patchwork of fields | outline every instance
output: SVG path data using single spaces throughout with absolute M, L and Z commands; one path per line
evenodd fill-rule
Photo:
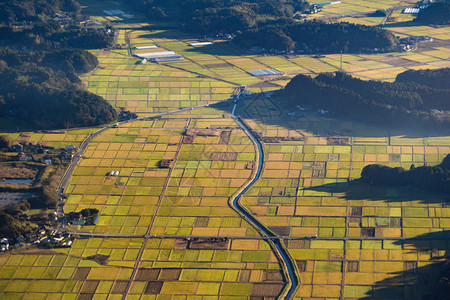
M 8 299 L 275 299 L 285 287 L 287 277 L 277 254 L 266 239 L 229 206 L 230 197 L 251 178 L 255 168 L 256 148 L 249 136 L 230 115 L 231 107 L 228 103 L 213 104 L 229 99 L 238 86 L 246 85 L 254 94 L 239 103 L 237 112 L 263 143 L 265 160 L 261 177 L 240 201 L 256 218 L 283 241 L 296 265 L 301 284 L 295 299 L 419 299 L 430 292 L 429 282 L 449 248 L 450 209 L 442 195 L 429 193 L 413 188 L 389 188 L 363 185 L 355 181 L 365 165 L 377 163 L 394 167 L 437 165 L 450 151 L 450 137 L 444 132 L 385 129 L 328 118 L 309 111 L 300 118 L 291 118 L 269 92 L 283 88 L 295 74 L 314 74 L 341 69 L 341 55 L 309 56 L 262 56 L 222 41 L 209 46 L 195 47 L 188 45 L 200 39 L 174 29 L 142 30 L 142 17 L 136 12 L 136 20 L 102 16 L 102 9 L 120 8 L 119 2 L 85 0 L 86 11 L 97 19 L 114 21 L 118 31 L 117 44 L 127 44 L 128 49 L 91 51 L 99 58 L 100 67 L 80 78 L 90 91 L 102 96 L 116 108 L 129 110 L 145 118 L 106 130 L 90 142 L 66 189 L 65 213 L 96 207 L 100 216 L 95 225 L 69 227 L 75 232 L 84 232 L 92 235 L 77 238 L 71 248 L 26 250 L 0 255 L 0 298 Z M 342 54 L 342 69 L 355 76 L 366 79 L 394 80 L 397 74 L 409 69 L 450 67 L 449 27 L 395 26 L 397 22 L 408 22 L 412 17 L 400 14 L 397 8 L 386 26 L 398 36 L 432 36 L 438 43 L 422 46 L 415 52 L 382 54 Z M 46 133 L 28 132 L 10 134 L 14 141 L 37 143 L 53 147 L 76 146 L 97 129 L 81 129 Z M 316 17 L 333 17 L 390 8 L 398 2 L 354 0 L 328 6 Z M 138 64 L 141 60 L 130 55 L 131 51 L 146 52 L 173 51 L 185 57 L 183 61 Z M 383 22 L 380 18 L 345 16 L 342 20 L 374 25 Z M 247 72 L 274 68 L 284 74 L 257 78 Z M 151 116 L 197 106 L 202 107 L 156 118 Z M 158 45 L 158 49 L 130 50 L 134 47 Z M 119 176 L 107 176 L 112 171 L 119 171 Z

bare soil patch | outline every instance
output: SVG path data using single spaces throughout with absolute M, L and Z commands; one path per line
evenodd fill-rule
M 220 134 L 219 144 L 229 144 L 230 139 L 231 135 L 231 131 L 222 131 Z
M 216 64 L 209 64 L 203 65 L 207 68 L 230 68 L 235 67 L 232 64 L 228 63 L 220 63 Z
M 226 250 L 229 248 L 230 240 L 225 238 L 184 238 L 182 239 L 178 239 L 175 241 L 174 248 L 177 249 L 197 249 L 218 250 Z
M 161 269 L 157 268 L 153 269 L 152 269 L 143 268 L 139 269 L 136 276 L 136 280 L 144 281 L 148 281 L 157 280 Z
M 212 159 L 214 161 L 234 161 L 237 159 L 238 153 L 236 152 L 215 152 L 214 154 L 213 152 Z
M 87 277 L 91 269 L 90 267 L 79 267 L 75 272 L 72 278 L 72 279 L 79 280 L 85 280 Z
M 253 296 L 274 297 L 278 296 L 282 291 L 284 287 L 284 284 L 267 284 L 257 283 L 252 286 L 251 295 Z

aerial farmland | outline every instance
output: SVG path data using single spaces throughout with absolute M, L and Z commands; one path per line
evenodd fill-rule
M 318 14 L 306 17 L 374 26 L 380 25 L 400 38 L 419 36 L 433 37 L 434 42 L 420 44 L 414 51 L 379 53 L 292 54 L 280 55 L 260 53 L 240 47 L 224 38 L 203 45 L 204 37 L 186 32 L 166 21 L 150 21 L 140 12 L 116 0 L 80 0 L 84 13 L 97 22 L 106 22 L 115 29 L 115 48 L 88 50 L 98 59 L 99 67 L 78 77 L 88 91 L 104 98 L 116 111 L 134 113 L 138 118 L 100 126 L 54 131 L 6 131 L 13 144 L 26 143 L 58 148 L 70 145 L 81 150 L 62 186 L 61 203 L 54 210 L 67 215 L 89 209 L 99 211 L 93 223 L 66 222 L 73 242 L 70 247 L 47 248 L 28 245 L 0 254 L 0 299 L 233 299 L 429 299 L 436 276 L 449 253 L 450 208 L 448 194 L 427 191 L 413 186 L 385 186 L 362 183 L 358 180 L 364 167 L 371 164 L 405 168 L 439 165 L 450 152 L 450 137 L 447 129 L 392 128 L 337 118 L 324 111 L 290 107 L 283 102 L 279 93 L 297 74 L 316 76 L 320 73 L 342 71 L 359 79 L 394 82 L 398 74 L 408 70 L 450 68 L 450 27 L 417 25 L 412 22 L 414 15 L 402 13 L 404 8 L 415 5 L 415 1 L 350 0 L 324 6 Z M 380 9 L 391 12 L 388 18 L 370 15 Z M 116 15 L 104 13 L 115 9 L 128 13 Z M 151 53 L 166 53 L 154 62 Z M 167 58 L 168 52 L 177 54 L 175 61 Z

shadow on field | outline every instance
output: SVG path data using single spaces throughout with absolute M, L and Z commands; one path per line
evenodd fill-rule
M 152 39 L 188 39 L 193 41 L 197 40 L 201 40 L 205 37 L 201 36 L 197 36 L 191 33 L 185 32 L 179 30 L 179 25 L 172 23 L 168 23 L 166 24 L 162 24 L 146 26 L 139 29 L 140 30 L 145 30 L 151 32 L 140 36 L 141 38 Z M 235 56 L 250 55 L 255 53 L 246 49 L 238 47 L 230 42 L 216 42 L 215 44 L 194 47 L 187 49 L 186 52 L 191 53 L 202 54 L 206 54 L 214 56 Z
M 388 28 L 403 27 L 411 27 L 416 26 L 420 26 L 424 25 L 413 21 L 403 21 L 405 22 L 388 23 L 384 25 L 384 28 Z
M 284 99 L 282 93 L 278 92 L 271 97 L 267 97 L 265 93 L 256 93 L 239 100 L 239 104 L 237 108 L 237 115 L 241 116 L 244 120 L 253 120 L 264 125 L 279 126 L 283 128 L 296 131 L 300 134 L 308 134 L 317 137 L 326 137 L 328 145 L 351 145 L 351 137 L 366 138 L 374 138 L 374 141 L 368 140 L 362 143 L 382 146 L 387 144 L 389 136 L 396 137 L 397 141 L 392 145 L 410 145 L 414 143 L 404 139 L 423 139 L 427 137 L 443 137 L 448 136 L 448 131 L 444 130 L 429 130 L 418 128 L 391 128 L 359 123 L 348 120 L 339 119 L 328 115 L 320 114 L 315 108 L 308 111 L 301 111 L 295 107 L 290 107 Z M 229 114 L 233 106 L 233 98 L 228 101 L 229 102 L 214 104 L 210 106 Z M 249 86 L 248 87 L 268 87 L 272 84 L 269 79 Z M 378 138 L 385 138 L 384 144 L 376 140 Z M 290 116 L 289 113 L 294 113 L 296 116 Z M 414 144 L 421 146 L 423 144 Z
M 448 279 L 450 272 L 449 244 L 450 240 L 450 230 L 425 234 L 409 239 L 395 242 L 396 245 L 403 245 L 403 249 L 411 249 L 411 253 L 415 253 L 417 248 L 421 256 L 429 255 L 428 263 L 423 261 L 419 267 L 417 260 L 411 258 L 411 261 L 403 260 L 404 268 L 403 272 L 390 273 L 388 278 L 378 281 L 368 293 L 361 299 L 381 299 L 385 300 L 392 299 L 431 300 L 446 300 L 450 299 L 450 287 Z
M 240 47 L 230 42 L 219 42 L 215 44 L 198 47 L 193 47 L 187 50 L 187 52 L 202 54 L 225 56 L 231 56 L 254 55 L 255 53 L 248 50 Z
M 398 187 L 389 187 L 378 185 L 372 185 L 364 183 L 358 180 L 354 180 L 346 182 L 326 184 L 319 186 L 303 188 L 304 191 L 311 191 L 327 193 L 331 194 L 335 197 L 347 200 L 358 200 L 379 201 L 383 201 L 397 203 L 408 202 L 412 201 L 429 204 L 446 203 L 450 199 L 448 195 L 435 193 L 410 186 Z

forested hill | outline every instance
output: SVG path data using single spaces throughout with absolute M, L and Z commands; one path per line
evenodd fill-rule
M 392 168 L 385 166 L 374 164 L 364 167 L 361 174 L 361 181 L 366 183 L 393 186 L 399 186 L 410 185 L 434 192 L 450 193 L 450 154 L 443 159 L 442 164 L 433 167 L 427 166 L 415 167 L 413 164 L 408 171 L 400 167 Z
M 446 89 L 450 89 L 450 68 L 444 68 L 440 69 L 435 69 L 413 70 L 409 70 L 402 73 L 398 74 L 396 78 L 396 82 L 412 82 L 420 84 L 434 88 Z
M 71 14 L 73 16 L 79 15 L 81 11 L 81 7 L 77 1 L 73 0 L 2 0 L 0 3 L 0 17 L 1 23 L 6 24 L 25 21 L 40 21 L 54 15 L 56 13 L 60 13 L 62 12 Z
M 0 117 L 8 116 L 27 123 L 38 129 L 67 128 L 77 126 L 93 126 L 111 122 L 117 118 L 117 114 L 110 104 L 102 98 L 83 89 L 77 74 L 89 72 L 98 66 L 98 61 L 96 57 L 83 49 L 105 48 L 112 44 L 114 40 L 114 31 L 108 28 L 99 29 L 95 28 L 86 28 L 77 24 L 76 20 L 83 19 L 80 13 L 81 8 L 75 0 L 7 0 L 0 3 L 0 15 L 2 16 L 0 28 Z M 69 26 L 62 26 L 53 20 L 56 13 L 63 13 L 70 16 L 73 24 Z
M 81 85 L 76 84 L 79 80 L 74 73 L 89 71 L 98 63 L 96 57 L 87 52 L 79 50 L 58 50 L 50 52 L 40 52 L 36 53 L 24 52 L 2 49 L 0 53 L 0 115 L 12 117 L 26 122 L 31 125 L 41 129 L 63 128 L 83 126 L 93 126 L 111 122 L 117 118 L 117 114 L 108 102 L 101 97 L 84 90 Z
M 450 123 L 445 117 L 429 111 L 434 110 L 450 111 L 450 89 L 438 89 L 411 82 L 394 82 L 364 81 L 343 73 L 338 72 L 321 74 L 315 78 L 303 75 L 298 75 L 289 82 L 284 91 L 290 106 L 307 104 L 319 109 L 327 110 L 336 116 L 358 121 L 390 126 L 405 127 L 423 127 L 432 128 L 449 127 Z
M 325 52 L 329 53 L 344 52 L 384 52 L 396 50 L 396 40 L 393 34 L 381 28 L 347 23 L 337 23 L 329 24 L 315 21 L 307 22 L 300 22 L 294 19 L 295 14 L 300 14 L 309 8 L 309 4 L 303 0 L 160 0 L 129 0 L 133 5 L 135 9 L 145 12 L 149 19 L 160 19 L 180 22 L 184 30 L 205 35 L 216 34 L 236 34 L 236 38 L 232 41 L 243 47 L 248 48 L 256 47 L 268 50 L 284 51 Z
M 271 24 L 258 28 L 248 30 L 238 35 L 234 41 L 245 48 L 258 47 L 283 51 L 296 50 L 296 51 L 329 53 L 369 51 L 387 52 L 396 50 L 396 41 L 395 37 L 392 33 L 378 27 L 369 26 L 347 23 L 324 23 L 316 21 L 298 23 L 291 21 L 284 21 L 277 24 Z
M 426 24 L 443 25 L 450 24 L 450 4 L 449 0 L 444 2 L 440 2 L 432 4 L 426 8 L 421 10 L 420 11 L 415 21 Z
M 289 18 L 293 17 L 296 12 L 301 12 L 309 8 L 308 2 L 301 0 L 169 0 L 126 0 L 127 3 L 131 3 L 136 10 L 145 12 L 146 16 L 151 19 L 156 19 L 175 20 L 181 22 L 185 28 L 191 31 L 204 34 L 209 34 L 221 32 L 226 33 L 233 33 L 239 30 L 243 30 L 256 27 L 260 22 L 264 22 L 268 19 Z

